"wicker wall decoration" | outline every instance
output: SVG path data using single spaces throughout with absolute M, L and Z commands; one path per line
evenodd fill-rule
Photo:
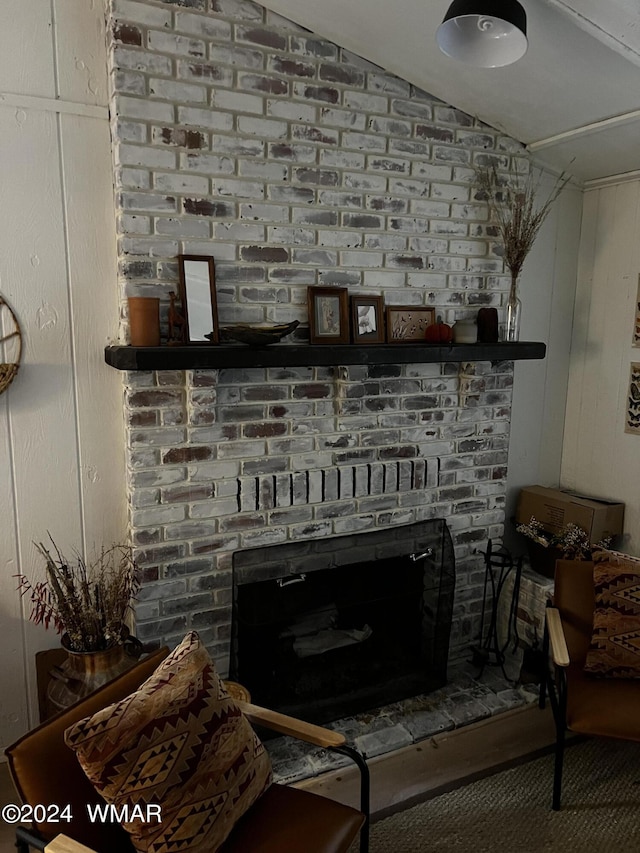
M 15 377 L 18 371 L 22 354 L 22 333 L 16 315 L 0 293 L 0 394 L 7 389 Z

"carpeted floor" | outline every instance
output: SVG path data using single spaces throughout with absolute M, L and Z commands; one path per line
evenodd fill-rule
M 539 851 L 564 853 L 640 853 L 640 744 L 588 739 L 566 749 L 562 804 L 560 812 L 550 810 L 554 756 L 548 755 L 462 787 L 374 823 L 371 828 L 371 853 L 429 853 L 443 851 L 462 853 L 535 853 Z

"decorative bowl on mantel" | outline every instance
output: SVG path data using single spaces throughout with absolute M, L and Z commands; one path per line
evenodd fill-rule
M 262 325 L 240 324 L 220 327 L 220 337 L 222 341 L 234 341 L 255 347 L 263 347 L 278 342 L 287 335 L 294 331 L 300 324 L 297 320 L 287 324 L 270 326 Z

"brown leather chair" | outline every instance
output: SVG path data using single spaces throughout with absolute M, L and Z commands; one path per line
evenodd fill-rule
M 126 697 L 150 676 L 170 650 L 163 648 L 73 706 L 41 724 L 5 750 L 16 789 L 25 805 L 70 803 L 73 816 L 72 823 L 35 821 L 35 831 L 18 827 L 16 845 L 19 853 L 27 853 L 31 847 L 51 853 L 135 853 L 129 836 L 119 824 L 90 823 L 87 805 L 105 804 L 82 771 L 74 753 L 64 744 L 64 732 L 70 725 L 108 705 Z M 272 784 L 235 825 L 218 853 L 302 853 L 345 853 L 360 834 L 360 852 L 366 853 L 368 846 L 369 776 L 366 763 L 357 751 L 346 745 L 344 736 L 339 733 L 294 719 L 238 700 L 243 712 L 252 723 L 301 739 L 313 745 L 347 754 L 358 766 L 362 775 L 360 810 L 291 786 Z
M 585 674 L 583 670 L 592 635 L 595 598 L 592 561 L 557 560 L 553 601 L 547 608 L 543 658 L 548 662 L 550 649 L 554 669 L 548 666 L 540 687 L 540 707 L 544 708 L 548 693 L 556 725 L 556 740 L 552 806 L 555 811 L 560 809 L 565 733 L 569 730 L 583 735 L 607 737 L 640 742 L 640 679 L 606 678 Z

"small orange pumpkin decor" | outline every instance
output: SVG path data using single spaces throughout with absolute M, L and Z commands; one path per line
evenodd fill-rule
M 425 334 L 425 339 L 427 342 L 440 343 L 450 343 L 453 339 L 453 329 L 447 324 L 440 321 L 426 327 Z

